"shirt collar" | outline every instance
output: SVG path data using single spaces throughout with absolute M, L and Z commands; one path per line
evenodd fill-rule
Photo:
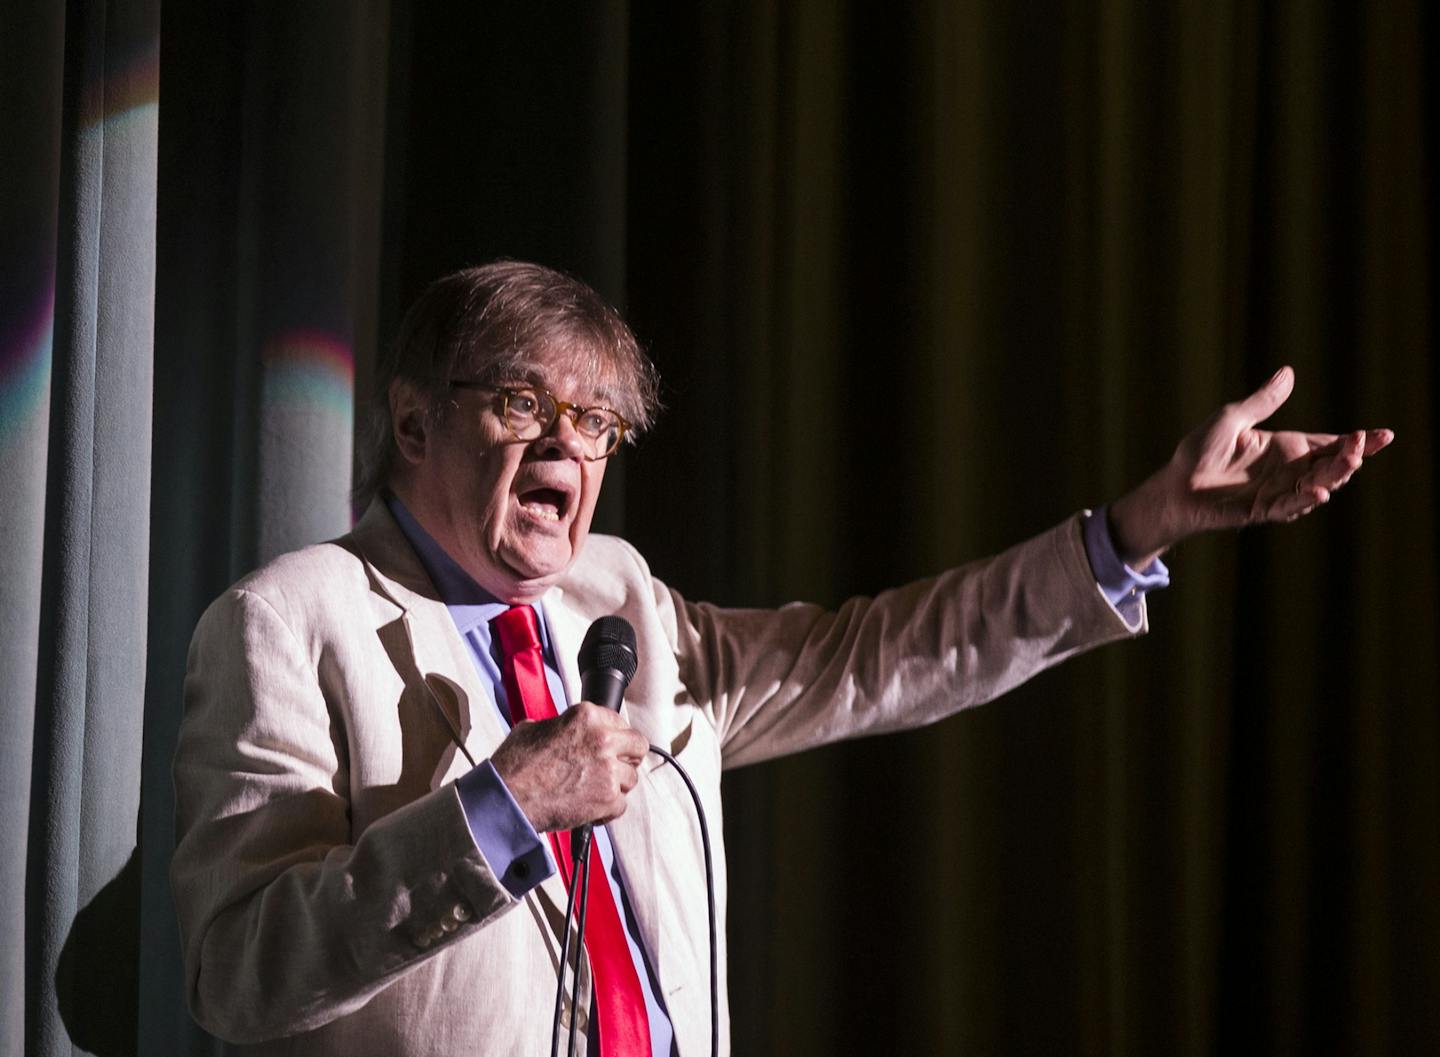
M 394 493 L 385 493 L 385 501 L 396 522 L 416 553 L 423 567 L 435 586 L 442 602 L 447 606 L 458 629 L 462 635 L 478 625 L 486 624 L 510 607 L 494 598 L 465 571 L 418 522 Z

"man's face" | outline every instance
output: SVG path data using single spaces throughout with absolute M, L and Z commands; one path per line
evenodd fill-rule
M 404 470 L 394 483 L 395 491 L 428 532 L 484 588 L 502 602 L 521 603 L 534 601 L 569 568 L 585 543 L 607 463 L 585 461 L 571 417 L 562 413 L 545 436 L 526 442 L 519 441 L 505 428 L 500 394 L 485 391 L 455 389 L 445 416 L 426 430 L 405 418 L 404 403 L 393 405 Z M 501 380 L 502 385 L 540 384 L 562 398 L 588 407 L 609 403 L 596 391 L 577 391 L 570 378 L 553 375 L 542 366 L 531 375 Z

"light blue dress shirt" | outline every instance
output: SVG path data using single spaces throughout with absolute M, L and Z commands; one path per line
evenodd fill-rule
M 1148 591 L 1169 586 L 1169 570 L 1158 557 L 1146 570 L 1137 571 L 1125 564 L 1116 551 L 1106 515 L 1107 508 L 1103 506 L 1086 517 L 1083 529 L 1084 541 L 1092 573 L 1104 595 L 1133 631 L 1139 626 L 1141 601 Z

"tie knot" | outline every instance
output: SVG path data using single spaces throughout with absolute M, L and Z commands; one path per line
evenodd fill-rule
M 533 607 L 526 605 L 512 607 L 492 620 L 491 625 L 493 632 L 497 637 L 504 655 L 507 659 L 525 651 L 538 649 L 540 645 L 536 615 Z

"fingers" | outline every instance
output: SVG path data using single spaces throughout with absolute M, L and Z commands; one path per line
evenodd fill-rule
M 597 797 L 611 797 L 611 807 L 606 817 L 614 817 L 624 810 L 623 799 L 638 781 L 638 767 L 648 751 L 648 740 L 633 728 L 617 713 L 588 702 L 580 702 L 565 713 L 561 720 L 577 727 L 582 754 L 592 762 L 593 792 Z
M 584 717 L 587 722 L 604 732 L 603 749 L 617 758 L 637 766 L 649 752 L 649 741 L 632 727 L 617 713 L 588 702 L 581 702 L 569 711 Z
M 1231 407 L 1242 428 L 1250 426 L 1266 420 L 1287 400 L 1293 389 L 1295 372 L 1288 366 L 1283 366 L 1261 388 Z
M 1335 454 L 1318 462 L 1309 474 L 1311 486 L 1332 492 L 1345 484 L 1362 464 L 1365 444 L 1365 433 L 1359 431 L 1343 436 Z
M 1294 521 L 1298 518 L 1304 517 L 1321 504 L 1330 502 L 1331 496 L 1328 491 L 1300 487 L 1297 481 L 1295 493 L 1283 498 L 1273 512 L 1273 521 Z
M 1310 513 L 1318 507 L 1329 501 L 1331 494 L 1330 489 L 1297 479 L 1291 491 L 1274 500 L 1263 519 L 1268 520 L 1290 522 Z
M 1365 458 L 1381 450 L 1394 440 L 1394 432 L 1388 429 L 1356 430 L 1337 437 L 1314 455 L 1313 461 L 1297 471 L 1291 492 L 1277 500 L 1272 514 L 1276 519 L 1290 521 L 1309 513 L 1330 500 L 1336 492 L 1346 485 L 1363 464 Z
M 1364 430 L 1364 448 L 1363 455 L 1367 457 L 1375 454 L 1389 445 L 1394 439 L 1395 435 L 1393 431 L 1387 428 Z
M 1307 433 L 1302 435 L 1305 443 L 1315 454 L 1323 454 L 1331 449 L 1338 450 L 1343 440 L 1359 437 L 1359 453 L 1365 457 L 1372 456 L 1387 447 L 1394 440 L 1395 432 L 1386 428 L 1376 428 L 1367 430 L 1353 431 L 1347 434 Z
M 491 757 L 492 764 L 519 806 L 538 831 L 570 829 L 585 822 L 608 821 L 624 813 L 626 796 L 638 782 L 638 768 L 648 750 L 648 741 L 618 714 L 583 701 L 555 718 L 536 722 L 519 722 Z
M 1297 488 L 1321 488 L 1333 493 L 1347 483 L 1363 464 L 1365 458 L 1381 450 L 1393 440 L 1394 433 L 1388 429 L 1358 430 L 1339 437 L 1333 453 L 1317 460 L 1297 481 Z

